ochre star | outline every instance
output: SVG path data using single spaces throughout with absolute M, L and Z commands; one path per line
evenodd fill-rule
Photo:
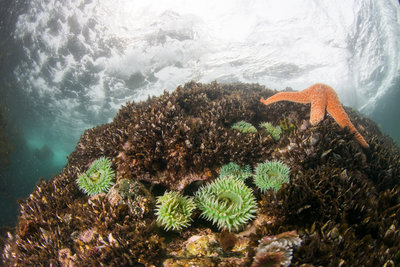
M 368 148 L 369 146 L 365 140 L 351 122 L 348 116 L 342 107 L 338 97 L 334 89 L 327 85 L 319 83 L 311 86 L 299 92 L 280 92 L 266 99 L 261 98 L 261 102 L 266 105 L 280 101 L 288 101 L 300 103 L 311 103 L 310 118 L 310 123 L 313 125 L 317 125 L 324 117 L 326 110 L 342 128 L 348 127 L 351 133 L 354 133 L 355 137 L 363 147 Z

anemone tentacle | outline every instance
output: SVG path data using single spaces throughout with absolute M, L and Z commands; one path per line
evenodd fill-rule
M 266 161 L 268 162 L 260 163 L 255 167 L 254 182 L 259 189 L 264 192 L 268 189 L 274 189 L 275 191 L 279 190 L 283 183 L 288 183 L 289 181 L 290 168 L 286 164 L 279 161 Z
M 104 157 L 101 157 L 93 162 L 88 170 L 84 173 L 80 174 L 77 180 L 77 183 L 80 189 L 90 196 L 93 196 L 103 192 L 107 192 L 113 184 L 113 180 L 115 177 L 115 173 L 111 166 L 112 164 L 110 160 Z
M 241 166 L 233 162 L 230 162 L 230 163 L 223 165 L 220 170 L 220 175 L 218 176 L 223 178 L 226 177 L 231 176 L 238 179 L 243 181 L 245 180 L 252 175 L 251 170 L 249 165 L 247 165 Z
M 157 198 L 156 211 L 157 218 L 157 222 L 164 227 L 165 230 L 180 230 L 189 226 L 192 221 L 192 214 L 196 206 L 192 198 L 191 197 L 183 196 L 177 192 L 173 191 L 167 191 L 164 195 Z
M 256 213 L 257 209 L 256 201 L 251 189 L 244 184 L 244 182 L 233 177 L 229 176 L 218 178 L 214 181 L 206 186 L 202 187 L 195 195 L 195 200 L 197 205 L 202 212 L 201 216 L 217 225 L 219 229 L 226 227 L 229 231 L 238 230 L 248 222 L 255 217 L 254 213 Z

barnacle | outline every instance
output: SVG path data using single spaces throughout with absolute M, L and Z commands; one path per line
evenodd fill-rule
M 245 121 L 238 121 L 240 122 L 236 122 L 232 127 L 234 129 L 243 133 L 256 133 L 257 131 L 257 129 L 251 124 Z
M 235 178 L 229 176 L 222 178 L 218 178 L 214 181 L 206 186 L 204 186 L 197 191 L 195 195 L 195 200 L 198 207 L 202 212 L 201 216 L 217 225 L 219 229 L 226 227 L 229 231 L 238 230 L 254 217 L 257 207 L 256 201 L 251 189 L 244 184 L 244 182 Z
M 245 180 L 252 175 L 251 170 L 249 165 L 240 166 L 237 164 L 233 162 L 230 162 L 230 163 L 223 165 L 220 170 L 220 176 L 218 177 L 226 177 L 231 176 L 238 179 L 243 181 Z
M 283 183 L 288 183 L 289 181 L 290 168 L 284 163 L 277 161 L 266 161 L 268 162 L 258 164 L 255 169 L 254 182 L 259 189 L 264 192 L 269 189 L 279 190 Z
M 173 191 L 167 191 L 164 195 L 157 198 L 156 211 L 157 218 L 157 222 L 163 226 L 167 230 L 180 230 L 184 228 L 189 226 L 192 220 L 191 216 L 192 216 L 193 211 L 196 207 L 194 202 L 192 198 L 185 196 L 183 196 L 177 192 Z
M 267 132 L 268 133 L 272 136 L 275 141 L 278 141 L 280 138 L 280 134 L 281 136 L 282 131 L 281 127 L 279 125 L 275 127 L 271 123 L 267 122 L 260 123 L 260 127 L 265 129 Z
M 288 267 L 291 263 L 293 251 L 293 247 L 297 247 L 301 245 L 302 241 L 296 231 L 289 231 L 291 232 L 286 232 L 273 236 L 267 236 L 259 240 L 260 244 L 257 249 L 254 259 L 253 263 L 250 267 L 271 266 L 281 266 Z
M 113 180 L 115 176 L 114 170 L 112 169 L 110 160 L 104 157 L 101 157 L 93 162 L 88 170 L 80 175 L 77 180 L 78 185 L 80 189 L 90 196 L 96 195 L 102 192 L 106 192 L 110 189 L 113 184 Z

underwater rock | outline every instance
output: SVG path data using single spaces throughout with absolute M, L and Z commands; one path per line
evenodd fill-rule
M 376 124 L 353 110 L 344 107 L 352 122 L 369 144 L 369 148 L 362 147 L 347 128 L 342 130 L 328 114 L 316 127 L 309 124 L 310 106 L 296 103 L 282 102 L 267 107 L 258 100 L 273 95 L 273 91 L 254 84 L 203 84 L 190 82 L 172 92 L 137 103 L 128 103 L 122 107 L 112 122 L 85 131 L 62 172 L 49 181 L 40 181 L 30 196 L 20 202 L 20 211 L 16 230 L 8 233 L 3 245 L 1 258 L 5 266 L 46 265 L 93 266 L 97 265 L 132 266 L 171 266 L 186 265 L 209 266 L 250 266 L 256 263 L 267 244 L 258 243 L 265 236 L 274 236 L 295 230 L 302 243 L 293 247 L 291 262 L 294 266 L 318 266 L 337 265 L 360 266 L 387 266 L 400 263 L 400 152 L 393 140 L 382 134 Z M 290 180 L 277 190 L 267 189 L 262 193 L 249 178 L 245 182 L 256 197 L 257 210 L 255 220 L 247 221 L 239 233 L 226 233 L 200 217 L 201 211 L 197 209 L 193 213 L 192 225 L 177 232 L 168 232 L 156 226 L 155 199 L 169 189 L 192 197 L 200 187 L 217 179 L 222 166 L 233 161 L 240 166 L 250 165 L 252 173 L 259 162 L 280 161 L 290 166 Z M 109 158 L 116 175 L 115 184 L 108 193 L 89 197 L 79 190 L 76 180 L 80 174 L 87 170 L 92 162 L 101 157 Z M 268 122 L 281 128 L 280 138 L 275 140 L 266 130 L 243 134 L 231 128 L 237 121 L 246 121 L 257 127 L 261 122 Z M 282 251 L 274 251 L 271 256 L 282 257 Z
M 206 233 L 192 236 L 182 243 L 178 251 L 170 250 L 167 248 L 166 260 L 163 262 L 163 266 L 239 266 L 248 265 L 249 263 L 248 251 L 250 246 L 250 241 L 248 238 L 239 236 L 233 233 L 224 231 L 219 234 L 211 233 L 213 234 Z
M 142 218 L 151 211 L 155 201 L 150 193 L 139 181 L 127 179 L 121 179 L 111 188 L 106 197 L 109 202 L 111 206 L 116 207 L 119 209 L 129 208 L 130 214 L 138 218 Z

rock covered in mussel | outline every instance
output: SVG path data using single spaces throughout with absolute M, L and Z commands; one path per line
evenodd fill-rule
M 16 231 L 7 234 L 2 251 L 3 264 L 10 266 L 35 266 L 39 265 L 86 266 L 106 265 L 111 266 L 189 266 L 260 266 L 267 260 L 298 266 L 305 264 L 309 266 L 345 265 L 354 266 L 391 266 L 400 262 L 400 186 L 400 153 L 393 141 L 382 134 L 376 124 L 350 109 L 344 107 L 353 123 L 370 144 L 368 149 L 362 148 L 347 129 L 340 128 L 328 114 L 316 127 L 309 124 L 310 107 L 304 104 L 281 102 L 267 107 L 258 100 L 274 95 L 273 91 L 254 84 L 203 84 L 190 82 L 172 92 L 137 103 L 127 103 L 118 113 L 112 122 L 85 131 L 62 172 L 49 181 L 41 181 L 30 196 L 20 202 L 20 211 Z M 220 229 L 200 216 L 201 211 L 194 209 L 190 225 L 179 231 L 167 231 L 156 224 L 155 200 L 168 190 L 193 198 L 197 190 L 217 179 L 222 165 L 233 162 L 241 166 L 248 165 L 252 173 L 259 162 L 280 161 L 290 167 L 290 179 L 277 190 L 258 190 L 251 176 L 242 182 L 254 192 L 256 208 L 254 215 L 242 228 L 228 231 L 222 225 Z M 92 162 L 101 157 L 108 158 L 115 173 L 115 184 L 108 192 L 89 197 L 78 188 L 77 177 L 87 170 Z M 242 132 L 231 128 L 234 124 L 242 121 L 250 123 L 256 130 Z M 279 134 L 274 135 L 262 129 L 263 122 L 280 128 Z M 291 247 L 278 246 L 276 242 L 286 238 L 293 243 Z

